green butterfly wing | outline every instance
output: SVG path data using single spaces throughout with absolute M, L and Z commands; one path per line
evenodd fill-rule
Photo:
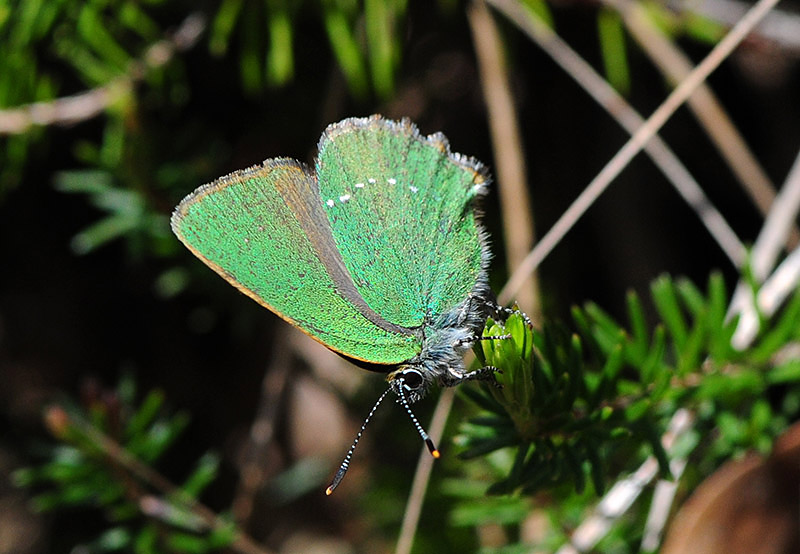
M 228 175 L 198 189 L 179 204 L 172 217 L 172 228 L 180 240 L 200 259 L 238 289 L 331 349 L 352 358 L 378 364 L 397 364 L 412 358 L 421 350 L 421 340 L 415 331 L 388 323 L 372 310 L 356 292 L 333 242 L 315 177 L 302 165 L 290 159 L 274 159 L 257 166 Z
M 486 190 L 487 178 L 479 162 L 450 152 L 445 137 L 439 134 L 424 138 L 408 120 L 396 122 L 375 117 L 351 119 L 329 126 L 320 141 L 317 168 L 320 192 L 337 247 L 359 293 L 370 307 L 388 321 L 406 327 L 414 327 L 433 322 L 462 303 L 481 281 L 484 287 L 489 251 L 475 211 L 475 200 Z

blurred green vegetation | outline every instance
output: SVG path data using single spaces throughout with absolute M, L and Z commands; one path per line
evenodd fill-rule
M 48 461 L 36 467 L 17 470 L 12 476 L 17 486 L 32 487 L 41 491 L 31 500 L 32 509 L 45 512 L 86 506 L 103 510 L 109 526 L 96 538 L 85 545 L 90 551 L 183 552 L 209 552 L 230 545 L 235 537 L 233 522 L 212 518 L 196 509 L 197 498 L 218 475 L 219 457 L 208 453 L 197 459 L 195 467 L 179 486 L 169 484 L 151 468 L 182 433 L 189 421 L 187 414 L 166 415 L 164 391 L 151 391 L 137 405 L 135 381 L 126 376 L 114 391 L 103 391 L 91 386 L 80 406 L 50 406 L 45 413 L 45 420 L 51 433 L 59 442 L 48 449 Z

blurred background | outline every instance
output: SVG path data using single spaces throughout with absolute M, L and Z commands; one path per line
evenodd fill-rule
M 385 386 L 382 377 L 350 366 L 229 286 L 182 247 L 168 229 L 169 213 L 185 194 L 221 175 L 281 155 L 312 163 L 318 137 L 327 124 L 352 116 L 410 117 L 425 134 L 442 131 L 455 151 L 479 158 L 500 178 L 484 204 L 495 257 L 490 279 L 499 292 L 520 256 L 549 229 L 629 136 L 525 30 L 525 13 L 550 27 L 646 118 L 682 78 L 670 61 L 675 56 L 691 65 L 700 61 L 749 6 L 733 0 L 694 2 L 484 2 L 380 0 L 250 1 L 18 0 L 0 3 L 0 473 L 0 552 L 191 551 L 380 552 L 393 550 L 421 444 L 403 411 L 384 405 L 364 438 L 347 479 L 330 499 L 321 494 L 370 408 Z M 785 1 L 707 80 L 716 116 L 682 107 L 665 126 L 661 135 L 745 245 L 754 242 L 764 221 L 763 211 L 790 171 L 800 143 L 800 17 L 797 3 Z M 627 289 L 645 293 L 659 274 L 683 275 L 702 285 L 717 269 L 732 290 L 741 272 L 653 162 L 640 153 L 540 265 L 536 291 L 530 280 L 516 298 L 538 320 L 567 320 L 572 306 L 590 300 L 622 318 Z M 220 523 L 215 540 L 200 539 L 210 519 L 184 513 L 172 516 L 154 488 L 108 484 L 123 499 L 111 516 L 94 494 L 79 487 L 57 489 L 18 470 L 56 462 L 51 471 L 89 472 L 90 466 L 68 463 L 74 451 L 59 445 L 77 412 L 119 442 L 143 432 L 137 456 L 161 478 L 192 490 L 215 517 L 237 522 L 247 541 Z M 428 490 L 414 551 L 462 552 L 503 545 L 503 525 L 452 524 L 453 492 L 435 485 Z M 432 479 L 436 483 L 468 473 L 450 441 L 471 407 L 456 400 Z M 428 424 L 436 396 L 415 405 L 417 416 Z M 185 531 L 164 543 L 163 529 L 147 521 L 175 524 Z M 747 156 L 716 146 L 734 136 L 744 145 Z M 97 459 L 117 459 L 100 440 Z M 523 219 L 503 209 L 503 194 Z

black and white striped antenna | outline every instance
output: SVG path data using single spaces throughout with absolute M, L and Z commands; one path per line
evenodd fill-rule
M 432 440 L 423 428 L 412 411 L 404 393 L 404 385 L 402 377 L 400 377 L 401 382 L 398 388 L 398 392 L 402 404 L 406 410 L 421 437 L 426 444 L 432 456 L 438 459 L 441 454 L 435 446 Z
M 355 449 L 367 425 L 377 409 L 386 396 L 392 390 L 392 386 L 385 391 L 381 395 L 372 408 L 362 425 L 345 457 L 331 483 L 325 491 L 326 495 L 331 495 L 335 489 L 343 479 L 347 471 Z M 440 453 L 413 413 L 404 394 L 404 387 L 403 378 L 399 377 L 400 382 L 397 388 L 401 403 L 405 408 L 417 430 L 423 440 L 434 458 L 440 458 Z

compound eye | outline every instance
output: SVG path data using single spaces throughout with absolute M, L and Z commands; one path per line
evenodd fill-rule
M 424 382 L 422 375 L 417 369 L 404 369 L 401 374 L 403 381 L 403 385 L 405 389 L 411 392 L 417 391 L 423 386 Z

